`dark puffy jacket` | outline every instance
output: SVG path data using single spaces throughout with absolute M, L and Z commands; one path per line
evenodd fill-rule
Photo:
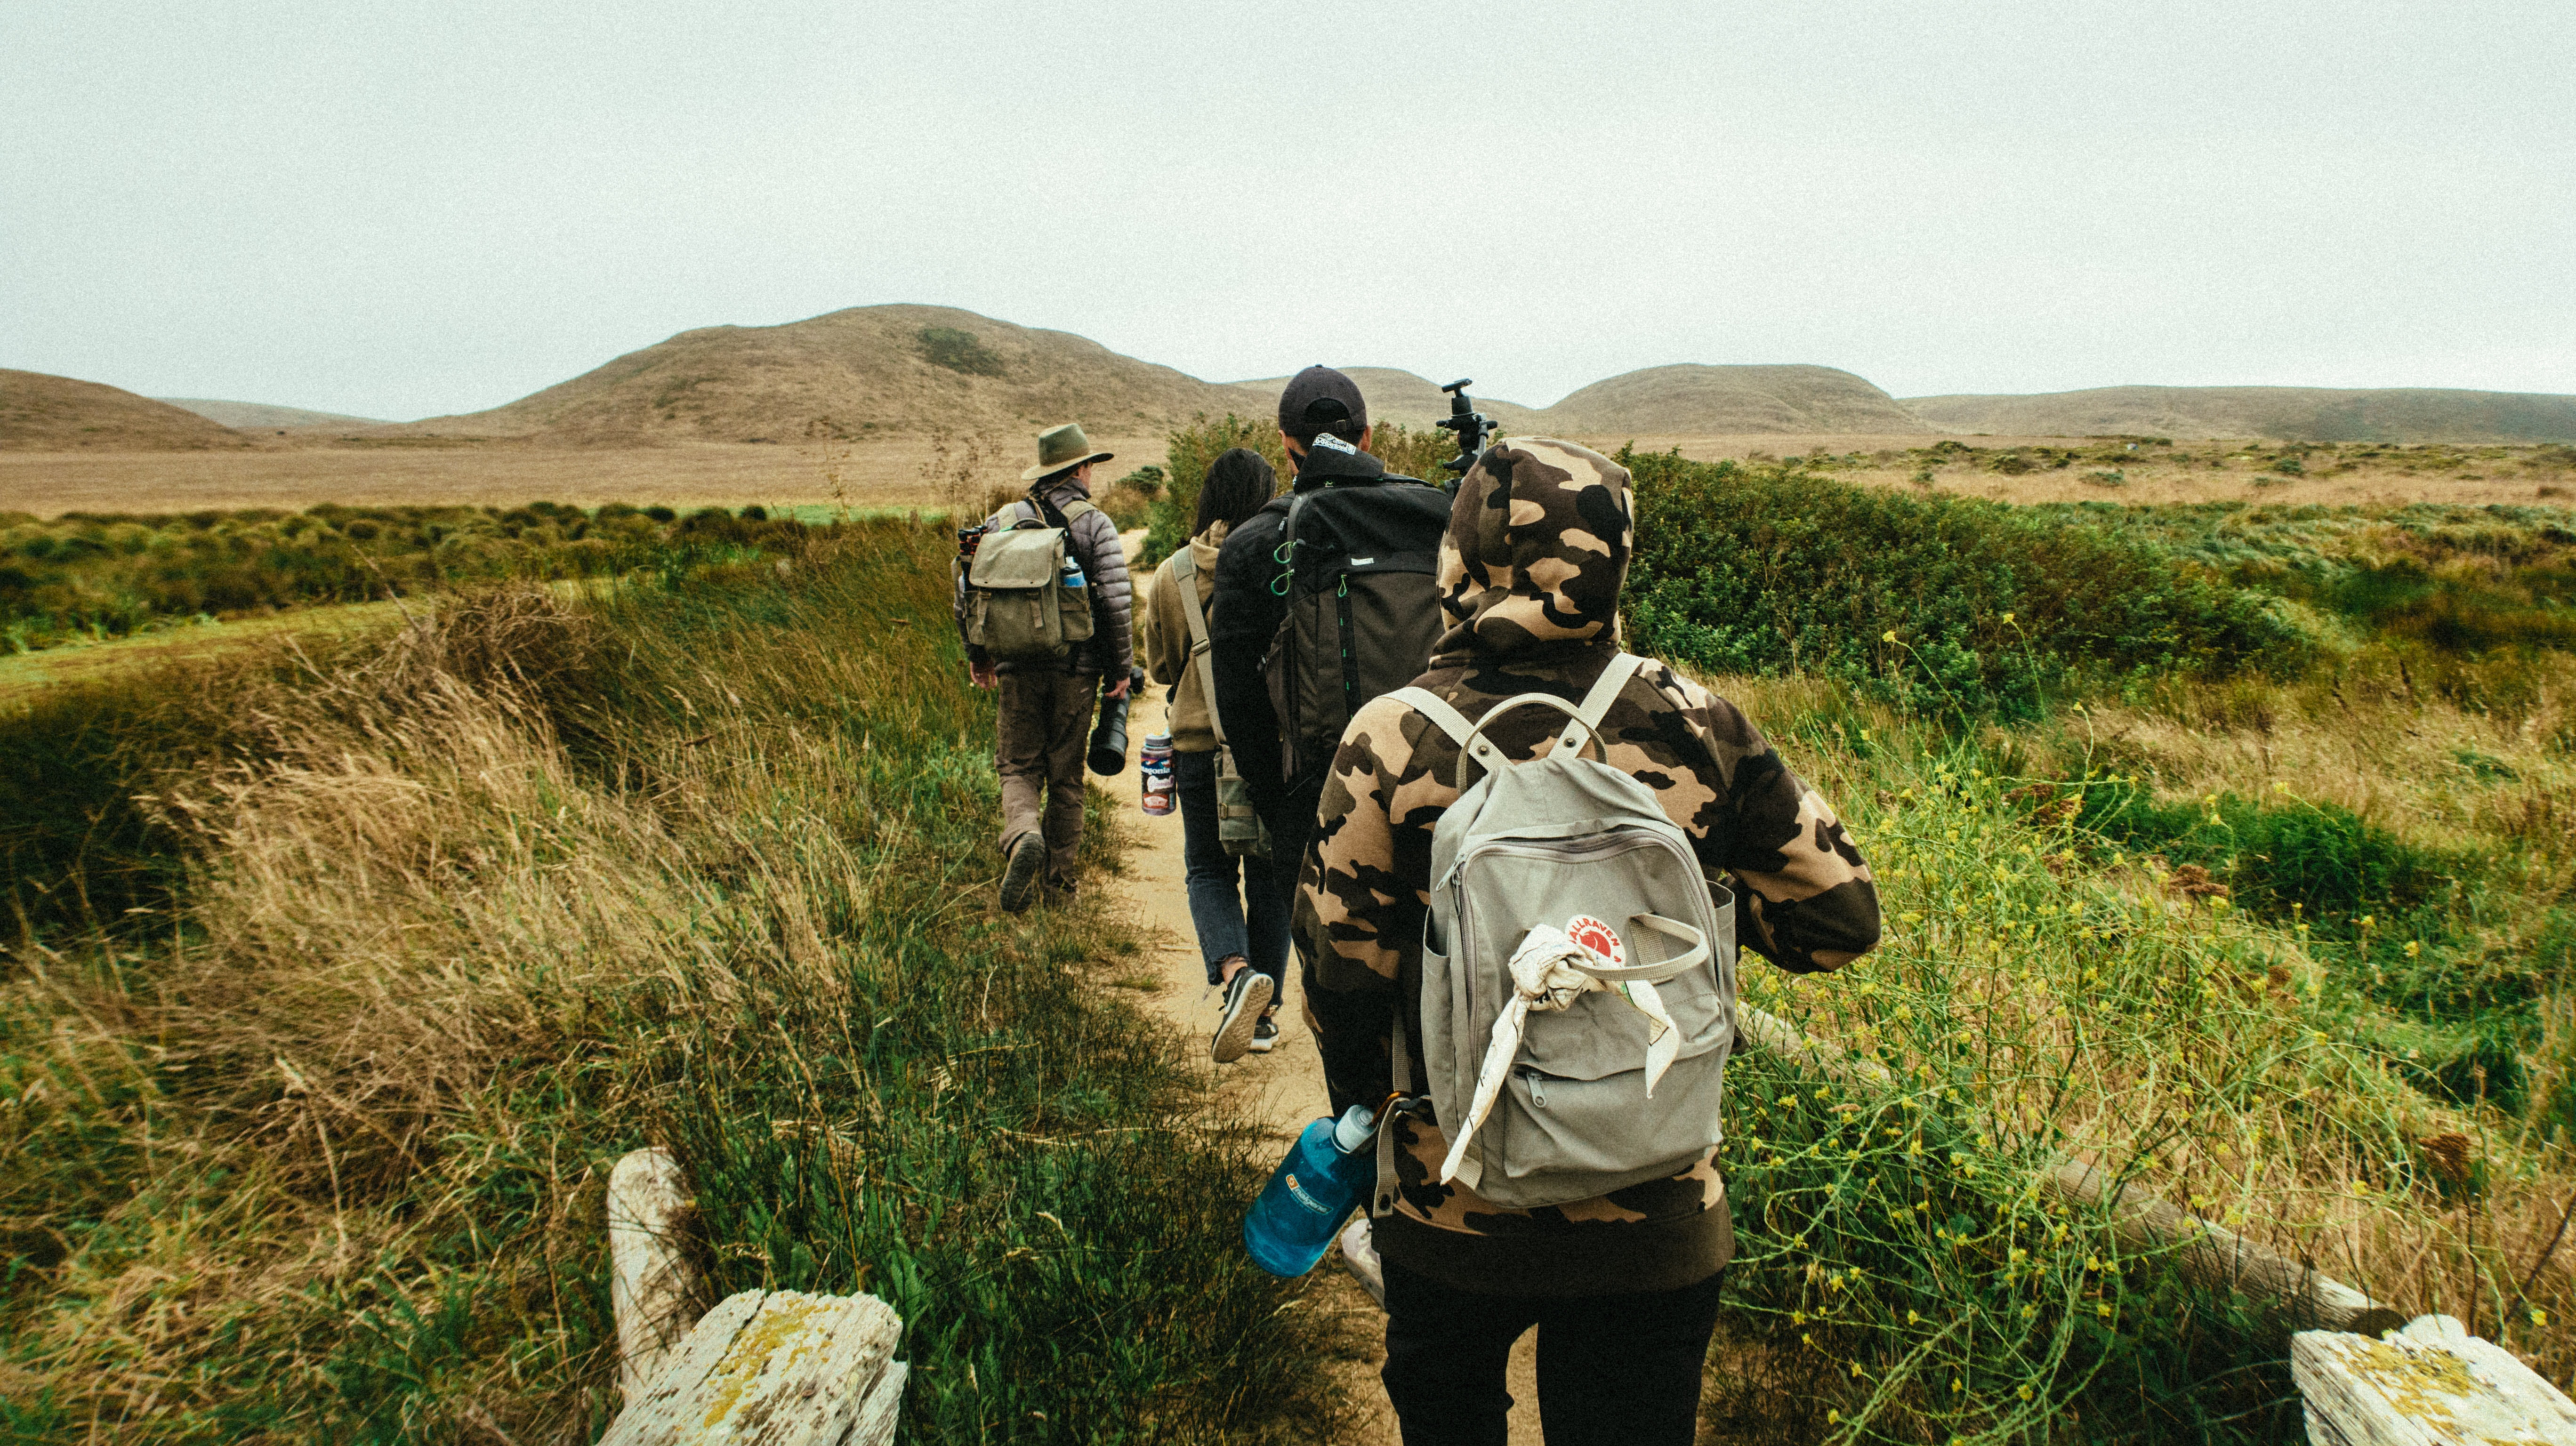
M 1092 639 L 1073 648 L 1058 670 L 1124 677 L 1133 665 L 1131 584 L 1125 554 L 1115 523 L 1106 513 L 1095 510 L 1069 521 L 1069 548 L 1085 573 L 1093 596 L 1096 624 Z M 998 531 L 1029 519 L 1045 520 L 1033 504 L 1021 500 L 999 510 L 986 520 L 986 529 Z M 1068 480 L 1056 484 L 1044 495 L 1060 511 L 1075 501 L 1089 501 L 1089 490 L 1079 483 Z M 962 573 L 953 591 L 953 612 L 962 640 L 965 626 L 965 596 Z M 998 663 L 998 672 L 1008 673 L 1047 665 Z M 979 664 L 987 661 L 981 650 L 968 644 L 969 661 Z

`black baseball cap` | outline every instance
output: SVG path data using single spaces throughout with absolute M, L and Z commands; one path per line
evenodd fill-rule
M 1365 401 L 1355 382 L 1346 375 L 1327 366 L 1313 365 L 1294 375 L 1283 391 L 1279 405 L 1278 425 L 1283 432 L 1305 443 L 1321 432 L 1332 431 L 1353 441 L 1369 425 Z

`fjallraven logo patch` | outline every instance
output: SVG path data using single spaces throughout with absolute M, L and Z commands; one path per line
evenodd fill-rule
M 1617 932 L 1603 921 L 1592 916 L 1579 914 L 1570 919 L 1564 929 L 1569 938 L 1603 958 L 1614 967 L 1624 967 L 1626 963 L 1623 944 Z

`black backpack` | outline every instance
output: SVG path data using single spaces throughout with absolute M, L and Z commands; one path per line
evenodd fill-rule
M 1451 494 L 1411 478 L 1388 475 L 1294 493 L 1288 500 L 1273 589 L 1286 603 L 1285 615 L 1264 659 L 1263 672 L 1281 732 L 1283 778 L 1291 781 L 1328 764 L 1350 719 L 1370 700 L 1407 685 L 1426 669 L 1430 651 L 1444 627 L 1436 579 L 1437 558 L 1451 510 Z

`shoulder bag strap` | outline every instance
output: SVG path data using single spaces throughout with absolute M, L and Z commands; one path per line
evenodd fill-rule
M 1195 563 L 1186 541 L 1180 548 L 1174 555 L 1174 581 L 1179 586 L 1181 602 L 1189 628 L 1192 664 L 1198 673 L 1213 735 L 1221 749 L 1228 744 L 1217 704 L 1212 661 L 1212 648 L 1203 606 L 1196 585 Z
M 1069 555 L 1074 545 L 1071 533 L 1073 519 L 1099 510 L 1092 503 L 1078 499 L 1068 507 L 1060 509 L 1033 487 L 1025 500 L 1048 524 L 1065 532 L 1064 544 Z M 1101 591 L 1092 578 L 1086 575 L 1084 591 L 1086 604 L 1093 617 L 1095 637 L 1106 632 Z M 1086 567 L 1085 571 L 1088 575 L 1093 570 Z

